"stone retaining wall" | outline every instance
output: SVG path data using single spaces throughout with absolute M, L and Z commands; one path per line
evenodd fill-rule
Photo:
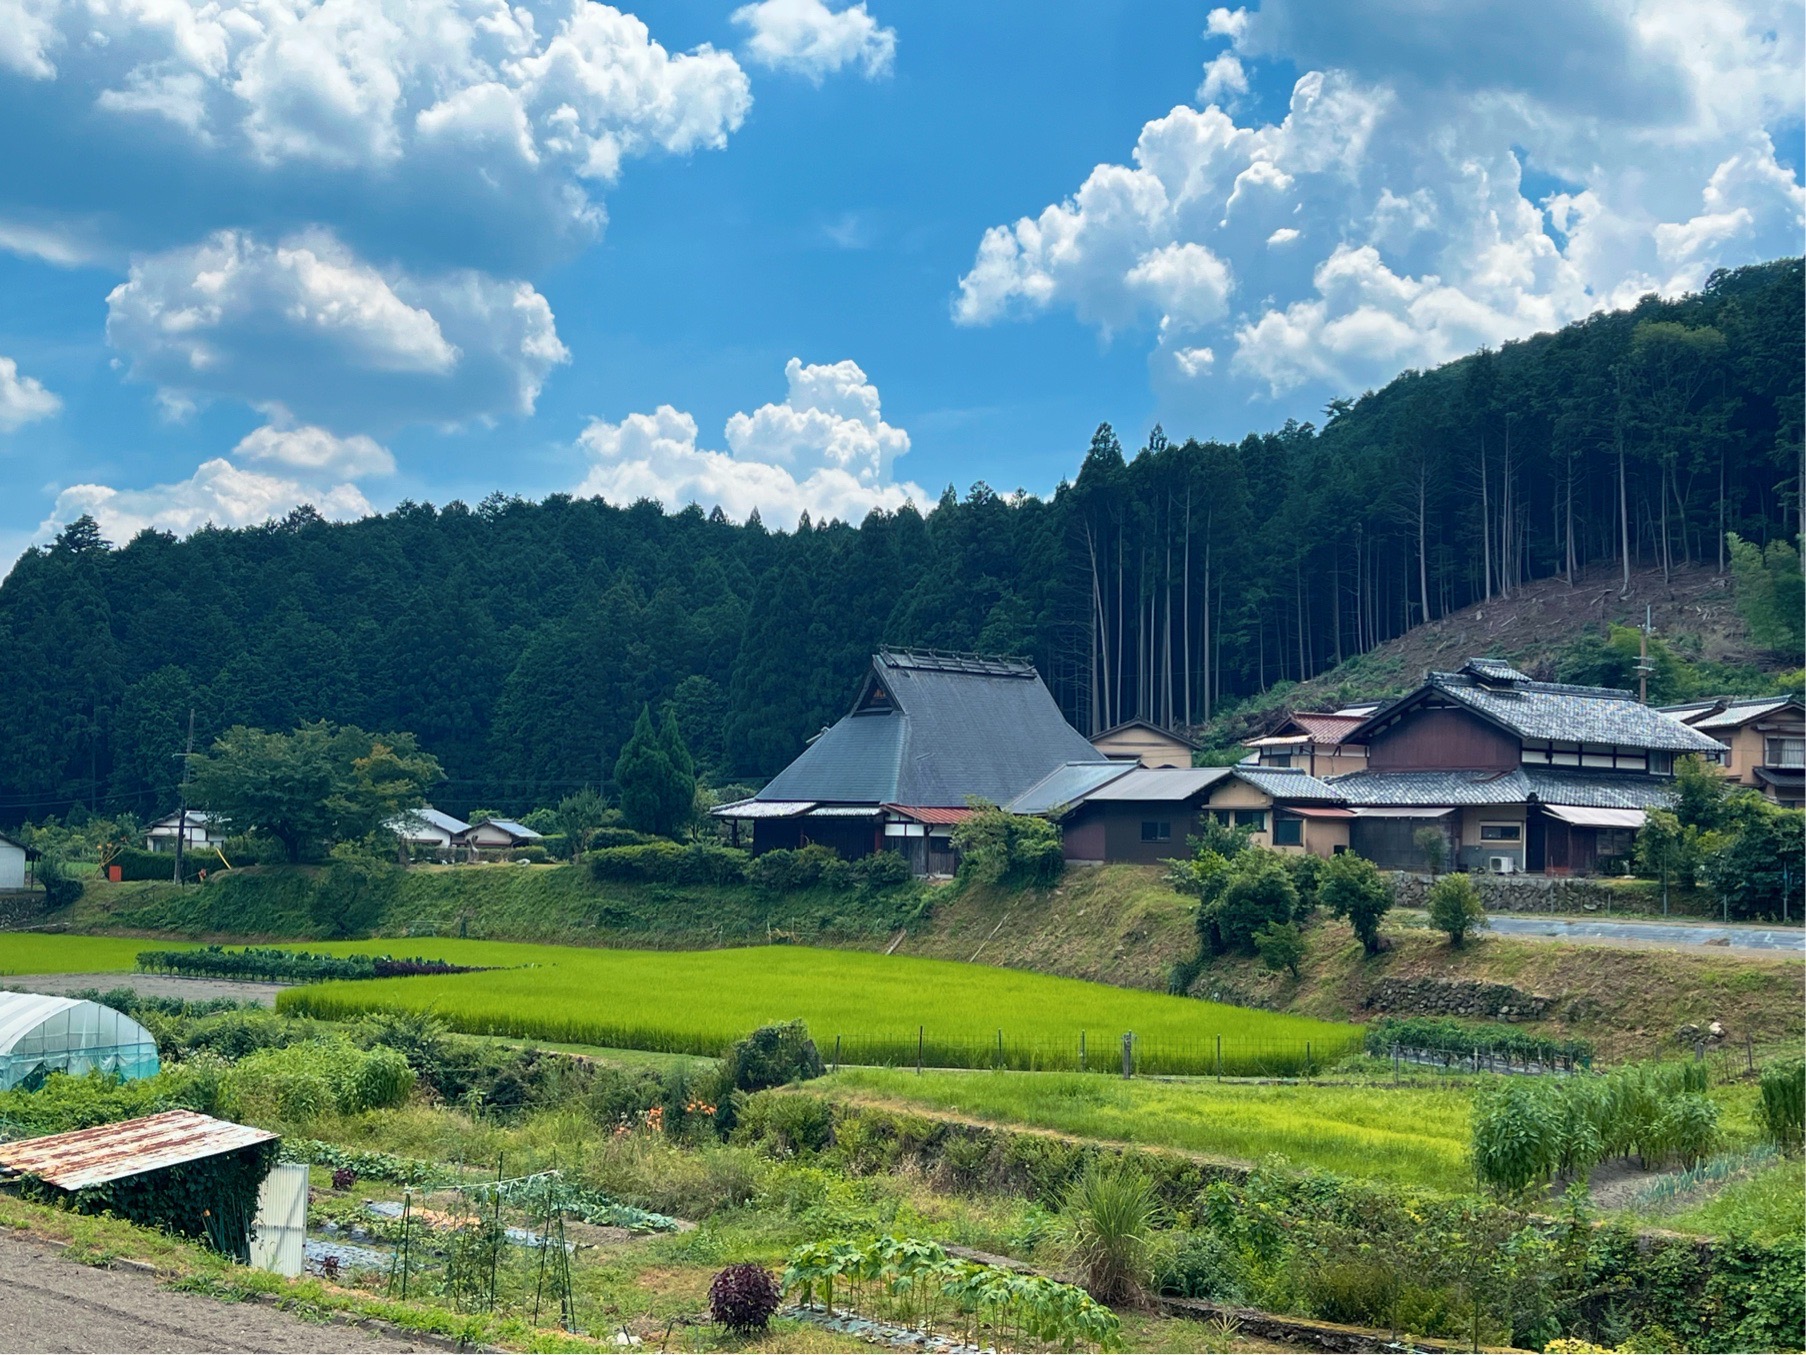
M 1512 1022 L 1542 1020 L 1555 999 L 1547 996 L 1527 993 L 1511 985 L 1471 980 L 1451 980 L 1436 978 L 1387 978 L 1376 981 L 1366 1003 L 1371 1010 L 1398 1015 L 1451 1016 Z

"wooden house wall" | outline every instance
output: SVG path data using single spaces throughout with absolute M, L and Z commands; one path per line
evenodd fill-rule
M 1521 754 L 1518 740 L 1462 710 L 1419 708 L 1369 739 L 1368 768 L 1374 771 L 1430 770 L 1511 770 L 1520 765 Z

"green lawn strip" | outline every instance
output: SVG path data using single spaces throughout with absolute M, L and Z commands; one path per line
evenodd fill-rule
M 844 1069 L 818 1085 L 827 1090 L 918 1104 L 1000 1125 L 1021 1125 L 1090 1138 L 1177 1149 L 1253 1162 L 1277 1155 L 1295 1166 L 1451 1191 L 1471 1189 L 1473 1175 L 1467 1161 L 1469 1100 L 1466 1089 L 1358 1087 L 1232 1082 L 1133 1080 L 1071 1074 L 969 1072 Z
M 1000 1031 L 1007 1060 L 1031 1059 L 1056 1067 L 1076 1061 L 1083 1033 L 1091 1066 L 1114 1066 L 1123 1032 L 1133 1031 L 1150 1058 L 1175 1050 L 1206 1064 L 1220 1035 L 1228 1062 L 1300 1057 L 1308 1044 L 1320 1063 L 1334 1059 L 1357 1038 L 1359 1027 L 987 966 L 870 953 L 785 946 L 689 952 L 628 951 L 418 938 L 318 945 L 324 950 L 404 953 L 493 968 L 484 973 L 306 985 L 281 994 L 280 1010 L 343 1020 L 371 1010 L 433 1011 L 454 1028 L 474 1033 L 679 1053 L 713 1054 L 757 1026 L 784 1019 L 804 1019 L 827 1058 L 841 1037 L 847 1061 L 913 1063 L 920 1030 L 931 1062 L 963 1065 L 988 1062 Z
M 290 1279 L 235 1264 L 200 1246 L 111 1217 L 79 1215 L 0 1194 L 0 1228 L 68 1245 L 68 1259 L 101 1266 L 114 1259 L 131 1259 L 154 1265 L 159 1279 L 172 1287 L 230 1301 L 265 1299 L 298 1316 L 318 1321 L 334 1316 L 373 1318 L 412 1330 L 460 1341 L 466 1345 L 489 1344 L 536 1351 L 590 1351 L 615 1349 L 613 1343 L 535 1327 L 520 1320 L 459 1313 L 427 1304 L 396 1302 L 329 1285 L 310 1277 Z

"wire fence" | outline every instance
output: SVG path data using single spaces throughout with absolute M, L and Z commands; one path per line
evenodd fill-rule
M 1123 1076 L 1309 1077 L 1362 1049 L 1361 1032 L 1302 1040 L 1278 1040 L 1228 1036 L 1206 1036 L 1194 1038 L 1144 1037 L 1131 1032 L 1078 1031 L 1070 1038 L 1016 1037 L 1001 1029 L 988 1037 L 932 1032 L 923 1026 L 911 1037 L 837 1034 L 819 1044 L 824 1057 L 833 1068 L 841 1065 L 1110 1073 Z

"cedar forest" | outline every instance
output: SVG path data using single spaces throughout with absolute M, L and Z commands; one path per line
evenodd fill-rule
M 878 643 L 1031 655 L 1069 718 L 1084 731 L 1136 716 L 1189 726 L 1277 682 L 1312 676 L 1426 621 L 1540 578 L 1725 561 L 1727 532 L 1764 545 L 1802 532 L 1802 263 L 1797 258 L 1715 274 L 1701 294 L 1638 305 L 1394 380 L 1379 391 L 1331 403 L 1320 426 L 1295 423 L 1237 444 L 1171 440 L 1157 428 L 1132 456 L 1100 426 L 1073 479 L 1045 499 L 979 484 L 934 506 L 776 532 L 694 506 L 679 512 L 556 495 L 537 503 L 495 493 L 477 506 L 404 503 L 385 515 L 333 525 L 306 507 L 256 529 L 204 529 L 184 541 L 151 530 L 115 546 L 85 517 L 21 558 L 0 588 L 0 823 L 71 811 L 161 813 L 171 805 L 192 709 L 198 749 L 233 724 L 283 730 L 316 718 L 413 733 L 446 769 L 434 800 L 446 809 L 547 804 L 582 786 L 604 786 L 642 707 L 669 704 L 699 764 L 717 779 L 769 777 L 843 709 L 866 659 Z

